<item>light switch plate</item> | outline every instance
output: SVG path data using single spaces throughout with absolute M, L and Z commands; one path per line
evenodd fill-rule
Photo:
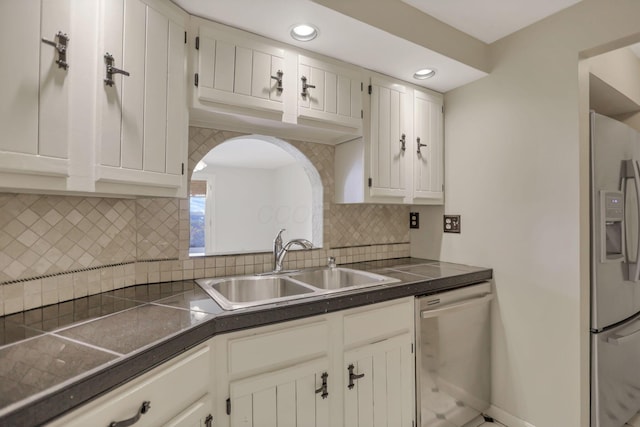
M 443 226 L 443 231 L 446 233 L 460 233 L 460 229 L 461 215 L 444 215 Z

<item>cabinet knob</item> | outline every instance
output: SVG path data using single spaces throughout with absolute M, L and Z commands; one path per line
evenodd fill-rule
M 302 90 L 301 95 L 304 99 L 305 98 L 309 95 L 308 90 L 308 89 L 312 88 L 316 88 L 316 86 L 315 85 L 307 84 L 307 78 L 306 76 L 302 76 L 301 78 L 302 84 Z
M 53 41 L 43 38 L 41 39 L 43 43 L 53 46 L 57 50 L 58 54 L 58 59 L 55 61 L 59 68 L 66 70 L 70 67 L 66 60 L 67 47 L 69 39 L 68 35 L 60 31 L 58 31 L 56 35 L 57 41 Z
M 327 385 L 328 374 L 329 373 L 325 372 L 321 375 L 322 380 L 322 384 L 320 388 L 316 389 L 315 392 L 317 394 L 322 393 L 321 395 L 322 399 L 326 399 L 329 395 L 328 390 L 328 383 Z
M 401 136 L 400 140 L 401 144 L 401 151 L 404 152 L 406 151 L 406 135 L 403 133 Z
M 115 74 L 121 74 L 125 76 L 130 76 L 130 73 L 121 69 L 119 69 L 113 66 L 114 58 L 111 54 L 107 53 L 104 56 L 105 60 L 106 70 L 106 77 L 104 81 L 107 86 L 112 87 L 114 83 L 113 76 Z
M 422 144 L 420 141 L 420 137 L 417 137 L 416 141 L 417 143 L 417 154 L 419 155 L 423 154 L 421 152 L 421 147 L 425 147 L 428 145 L 426 144 Z
M 282 93 L 283 91 L 283 72 L 282 70 L 278 70 L 276 74 L 276 76 L 271 76 L 271 79 L 273 79 L 277 81 L 277 83 L 276 90 L 279 92 L 277 93 Z
M 348 367 L 349 378 L 348 389 L 350 390 L 354 388 L 355 384 L 354 385 L 354 380 L 357 380 L 362 378 L 365 377 L 365 374 L 354 374 L 354 372 L 353 372 L 355 368 L 353 364 L 350 364 Z

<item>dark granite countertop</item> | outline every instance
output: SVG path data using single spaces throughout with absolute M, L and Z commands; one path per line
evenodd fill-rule
M 491 269 L 412 258 L 406 258 L 342 265 L 351 268 L 370 271 L 399 279 L 396 283 L 231 311 L 222 310 L 193 280 L 134 286 L 6 316 L 0 318 L 0 426 L 40 425 L 120 385 L 218 334 L 331 312 L 408 296 L 431 294 L 465 286 L 493 278 Z

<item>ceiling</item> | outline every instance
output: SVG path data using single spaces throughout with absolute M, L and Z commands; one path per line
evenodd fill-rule
M 404 2 L 437 19 L 450 25 L 484 42 L 489 44 L 557 12 L 580 2 L 581 0 L 462 0 L 401 0 Z
M 255 33 L 269 38 L 341 60 L 443 93 L 486 76 L 487 73 L 454 59 L 360 21 L 310 0 L 171 0 L 191 14 Z M 491 43 L 581 1 L 577 0 L 378 0 L 406 4 L 417 9 L 416 13 L 427 14 L 485 43 Z M 297 23 L 311 23 L 319 28 L 319 37 L 309 42 L 297 42 L 289 36 L 290 27 Z M 437 70 L 435 77 L 420 81 L 413 79 L 414 70 L 425 67 Z M 636 45 L 633 50 L 640 58 L 640 45 Z

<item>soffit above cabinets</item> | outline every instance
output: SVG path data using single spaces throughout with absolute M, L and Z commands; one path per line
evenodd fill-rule
M 491 43 L 577 3 L 582 0 L 479 0 L 402 0 L 402 1 L 435 18 L 486 43 Z
M 266 1 L 244 0 L 171 0 L 192 14 L 340 60 L 443 93 L 486 76 L 486 72 L 415 43 L 340 13 L 310 0 L 274 0 Z M 292 26 L 298 23 L 311 23 L 319 28 L 319 37 L 308 42 L 299 42 L 292 39 L 289 34 Z M 437 69 L 435 77 L 422 81 L 413 79 L 413 72 L 424 67 Z

